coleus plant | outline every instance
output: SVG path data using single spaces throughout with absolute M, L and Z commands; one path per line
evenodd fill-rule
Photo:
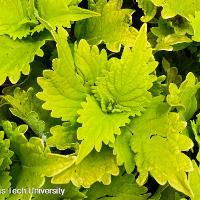
M 200 74 L 199 53 L 200 30 L 199 26 L 200 12 L 200 2 L 192 0 L 179 1 L 165 0 L 140 0 L 134 1 L 108 0 L 87 1 L 63 0 L 1 0 L 0 5 L 0 83 L 1 87 L 0 122 L 0 189 L 17 188 L 62 188 L 66 190 L 63 196 L 25 193 L 11 194 L 0 194 L 0 199 L 21 200 L 69 199 L 74 200 L 82 199 L 145 200 L 180 200 L 187 199 L 200 200 L 200 170 L 199 166 L 200 158 L 199 150 L 200 140 L 199 90 L 200 86 L 199 79 Z

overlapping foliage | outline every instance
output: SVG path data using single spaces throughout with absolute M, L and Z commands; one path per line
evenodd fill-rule
M 199 167 L 200 157 L 200 79 L 200 1 L 196 0 L 122 0 L 56 0 L 0 0 L 0 83 L 1 87 L 0 118 L 0 189 L 17 188 L 65 188 L 65 193 L 62 197 L 58 194 L 49 196 L 40 194 L 0 194 L 0 199 L 17 200 L 23 200 L 68 199 L 72 200 L 85 199 L 95 200 L 99 199 L 128 200 L 182 200 L 187 199 L 200 200 L 200 171 Z

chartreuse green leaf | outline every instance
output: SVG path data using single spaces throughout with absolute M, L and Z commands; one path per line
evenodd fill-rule
M 179 35 L 175 33 L 174 33 L 166 36 L 161 36 L 161 37 L 157 39 L 157 45 L 155 46 L 155 50 L 163 50 L 170 51 L 175 50 L 175 49 L 178 45 L 182 45 L 184 46 L 180 47 L 182 49 L 190 45 L 188 44 L 192 42 L 192 40 L 191 39 L 184 35 Z
M 190 16 L 190 21 L 194 31 L 194 34 L 192 38 L 194 41 L 200 42 L 200 29 L 199 25 L 200 15 L 200 8 L 199 10 L 195 12 L 195 16 Z
M 48 148 L 45 148 L 43 143 L 40 138 L 33 137 L 28 141 L 24 135 L 27 130 L 27 125 L 20 125 L 18 128 L 15 124 L 11 124 L 9 121 L 4 121 L 3 124 L 4 131 L 11 142 L 11 148 L 15 153 L 16 158 L 17 157 L 18 161 L 12 167 L 12 179 L 13 187 L 18 188 L 38 188 L 42 187 L 45 181 L 45 177 L 51 177 L 57 174 L 70 167 L 74 162 L 76 158 L 75 156 L 67 156 L 56 154 L 51 153 Z M 13 194 L 8 198 L 13 200 L 20 199 L 30 199 L 31 194 L 27 193 L 28 194 Z
M 193 142 L 185 135 L 181 134 L 186 126 L 186 122 L 182 121 L 178 113 L 169 112 L 169 105 L 163 102 L 163 96 L 154 98 L 150 106 L 143 115 L 132 120 L 132 123 L 130 124 L 130 128 L 133 133 L 131 144 L 132 149 L 135 154 L 136 152 L 135 158 L 137 169 L 139 173 L 139 177 L 137 179 L 137 183 L 142 186 L 147 180 L 149 172 L 161 186 L 168 182 L 172 187 L 181 192 L 187 195 L 192 197 L 193 193 L 189 185 L 187 178 L 186 172 L 189 172 L 193 170 L 192 161 L 181 151 L 187 151 L 193 147 Z
M 166 186 L 159 186 L 156 192 L 149 200 L 186 200 L 185 195 L 181 194 L 183 193 L 178 192 L 174 189 L 168 185 L 164 185 Z
M 157 6 L 161 6 L 163 7 L 162 12 L 162 17 L 165 19 L 171 18 L 177 16 L 175 15 L 179 15 L 187 19 L 191 24 L 194 30 L 193 37 L 192 39 L 195 41 L 199 42 L 200 40 L 200 30 L 198 22 L 199 22 L 200 16 L 200 0 L 188 0 L 183 2 L 182 0 L 172 1 L 174 0 L 152 0 L 153 3 Z
M 143 11 L 145 15 L 141 17 L 141 19 L 143 22 L 147 22 L 154 18 L 155 14 L 156 16 L 157 9 L 155 5 L 153 4 L 151 0 L 137 0 L 138 4 L 138 5 Z
M 132 47 L 134 44 L 135 39 L 137 34 L 137 30 L 131 26 L 132 22 L 131 16 L 134 10 L 128 9 L 121 9 L 122 5 L 122 0 L 109 0 L 108 2 L 105 0 L 100 0 L 96 1 L 90 0 L 89 3 L 89 9 L 101 14 L 102 16 L 89 19 L 87 19 L 77 23 L 75 33 L 78 39 L 83 38 L 87 40 L 89 44 L 97 45 L 102 42 L 106 44 L 107 48 L 111 51 L 116 52 L 120 51 L 121 45 Z
M 120 128 L 121 126 L 125 126 L 125 124 L 129 122 L 128 115 L 125 113 L 108 114 L 103 112 L 97 102 L 93 97 L 89 96 L 87 98 L 87 102 L 86 102 L 82 104 L 83 108 L 83 109 L 78 111 L 80 117 L 78 118 L 78 122 L 83 124 L 82 127 L 78 128 L 77 136 L 79 140 L 83 140 L 80 145 L 80 147 L 78 155 L 77 162 L 79 162 L 87 156 L 92 150 L 94 148 L 98 151 L 100 151 L 103 141 L 106 145 L 110 142 L 114 142 L 115 140 L 114 134 L 120 135 L 119 134 L 121 133 Z M 103 127 L 100 130 L 99 127 Z
M 142 111 L 144 111 L 148 104 L 151 100 L 151 94 L 148 90 L 152 87 L 153 83 L 157 78 L 151 73 L 156 69 L 157 63 L 154 59 L 152 55 L 152 49 L 148 46 L 147 41 L 147 28 L 145 23 L 141 29 L 134 44 L 133 49 L 125 48 L 122 55 L 121 59 L 113 59 L 113 62 L 111 62 L 110 70 L 106 72 L 104 77 L 99 77 L 96 82 L 97 86 L 96 86 L 94 91 L 99 97 L 104 104 L 113 112 L 127 111 L 131 116 L 140 115 Z M 109 108 L 111 104 L 111 109 Z
M 83 9 L 79 7 L 74 5 L 70 5 L 71 1 L 69 0 L 56 0 L 58 1 L 50 0 L 39 0 L 37 1 L 36 2 L 36 7 L 38 11 L 39 16 L 44 20 L 51 24 L 54 27 L 66 27 L 70 28 L 71 26 L 71 22 L 81 20 L 86 18 L 99 16 L 99 14 L 95 12 L 89 10 Z
M 166 74 L 166 83 L 168 88 L 170 84 L 170 83 L 174 83 L 179 86 L 181 84 L 182 80 L 182 76 L 179 74 L 178 70 L 179 69 L 173 66 L 171 66 L 171 63 L 167 60 L 164 58 L 163 57 L 162 64 L 163 68 Z
M 92 17 L 99 16 L 99 14 L 89 10 L 83 9 L 79 7 L 74 4 L 70 5 L 71 1 L 63 0 L 54 1 L 52 0 L 40 0 L 36 1 L 32 0 L 15 0 L 14 2 L 10 0 L 1 0 L 0 3 L 1 4 L 0 9 L 0 36 L 5 34 L 9 35 L 14 39 L 18 38 L 20 39 L 36 31 L 39 32 L 45 27 L 37 21 L 35 15 L 40 16 L 44 20 L 51 24 L 53 26 L 62 26 L 70 28 L 71 26 L 71 21 L 76 21 L 87 18 Z M 35 6 L 37 10 L 36 13 Z
M 177 31 L 176 30 L 171 21 L 163 20 L 161 17 L 158 21 L 158 25 L 157 27 L 153 27 L 151 28 L 151 32 L 157 37 L 156 42 L 154 49 L 158 50 L 162 50 L 171 51 L 176 49 L 179 44 L 180 47 L 178 48 L 184 48 L 188 46 L 192 41 L 190 38 L 185 35 L 186 31 L 184 33 L 180 33 Z M 178 28 L 182 30 L 185 30 L 180 28 L 180 22 Z
M 10 181 L 12 177 L 10 176 L 10 172 L 8 171 L 10 168 L 10 166 L 12 163 L 11 159 L 14 153 L 10 149 L 10 140 L 8 139 L 4 139 L 4 132 L 2 131 L 0 131 L 0 200 L 5 200 L 6 197 L 8 197 L 8 193 L 2 193 L 3 190 L 7 191 L 10 186 L 11 186 L 11 182 Z
M 12 164 L 11 157 L 12 157 L 14 153 L 9 149 L 10 147 L 10 140 L 8 139 L 4 139 L 4 132 L 2 131 L 0 131 L 0 171 L 11 169 L 10 168 L 11 162 Z
M 55 184 L 65 184 L 70 182 L 70 181 L 77 187 L 84 186 L 82 187 L 89 188 L 93 183 L 97 182 L 101 182 L 106 185 L 110 184 L 111 182 L 111 175 L 116 176 L 119 174 L 119 170 L 114 156 L 113 155 L 111 150 L 107 148 L 104 148 L 99 152 L 94 151 L 87 156 L 84 160 L 77 165 L 75 164 L 52 178 L 52 183 Z
M 10 150 L 10 140 L 8 139 L 4 139 L 4 132 L 2 131 L 0 131 L 0 200 L 5 200 L 7 196 L 8 198 L 8 193 L 2 193 L 3 190 L 8 191 L 8 187 L 9 189 L 11 185 L 10 179 L 11 180 L 10 172 L 8 171 L 10 168 L 11 162 L 12 164 L 11 158 L 13 155 L 14 154 L 13 151 Z
M 94 45 L 90 47 L 90 46 L 87 42 L 87 41 L 82 39 L 75 47 L 74 55 L 75 59 L 75 62 L 76 66 L 80 72 L 80 75 L 82 75 L 84 80 L 90 85 L 94 85 L 95 82 L 97 78 L 98 77 L 103 75 L 103 71 L 107 69 L 108 62 L 107 59 L 107 54 L 104 48 L 101 52 L 100 52 L 97 46 Z
M 191 200 L 199 200 L 200 198 L 199 187 L 200 189 L 200 170 L 198 166 L 195 161 L 193 161 L 193 165 L 194 169 L 193 171 L 189 173 L 188 177 L 189 183 L 194 195 L 195 196 L 191 197 Z
M 121 175 L 112 178 L 112 181 L 110 185 L 104 185 L 99 183 L 95 183 L 87 192 L 88 200 L 94 200 L 98 199 L 107 200 L 125 200 L 123 199 L 130 200 L 145 200 L 151 195 L 147 193 L 147 188 L 146 188 L 143 186 L 138 186 L 133 175 L 131 173 L 130 175 L 124 174 L 126 175 Z
M 130 145 L 131 137 L 132 139 L 132 134 L 128 129 L 124 128 L 123 130 L 122 128 L 122 133 L 116 137 L 115 143 L 113 145 L 113 154 L 117 156 L 116 157 L 118 165 L 123 165 L 124 163 L 125 168 L 127 172 L 127 173 L 131 173 L 134 170 L 135 166 L 134 154 L 131 149 Z
M 153 97 L 154 96 L 158 96 L 164 93 L 165 91 L 166 93 L 166 87 L 167 87 L 165 83 L 163 82 L 166 80 L 166 76 L 164 75 L 160 75 L 162 76 L 157 77 L 157 79 L 153 84 L 152 89 L 151 87 L 150 91 Z
M 189 22 L 186 18 L 185 18 L 178 15 L 179 16 L 177 16 L 170 20 L 170 19 L 166 21 L 170 22 L 171 20 L 171 24 L 174 29 L 175 33 L 179 34 L 180 35 L 184 35 L 186 34 L 193 35 L 194 32 L 192 27 L 191 24 L 191 18 Z
M 58 30 L 58 34 L 54 32 L 54 36 L 57 43 L 58 55 L 58 59 L 53 60 L 53 70 L 43 70 L 43 77 L 38 78 L 38 83 L 44 91 L 37 93 L 37 97 L 44 101 L 43 108 L 47 110 L 51 110 L 52 117 L 61 118 L 65 121 L 69 121 L 67 120 L 73 121 L 77 116 L 77 111 L 81 106 L 81 102 L 85 100 L 86 96 L 86 89 L 83 85 L 83 81 L 80 78 L 75 71 L 74 61 L 68 44 L 66 40 L 67 40 L 67 32 L 62 28 Z
M 171 18 L 177 16 L 175 15 L 180 15 L 188 19 L 190 15 L 194 15 L 195 13 L 195 11 L 200 10 L 200 1 L 198 0 L 188 0 L 183 2 L 182 0 L 176 0 L 178 1 L 170 0 L 152 0 L 153 3 L 157 6 L 162 6 L 163 8 L 162 13 L 162 17 L 165 19 Z
M 72 147 L 76 147 L 78 145 L 77 141 L 76 136 L 77 127 L 72 125 L 69 123 L 63 123 L 62 126 L 60 125 L 55 126 L 50 129 L 50 131 L 52 134 L 52 136 L 47 139 L 47 145 L 51 147 L 56 147 L 57 149 L 64 150 Z
M 200 146 L 200 114 L 199 114 L 195 117 L 197 117 L 196 122 L 193 120 L 191 121 L 191 125 L 193 132 L 193 133 L 195 137 L 195 139 L 199 146 Z M 197 158 L 198 161 L 200 161 L 200 151 L 198 151 Z
M 54 194 L 48 195 L 50 194 L 39 194 L 33 195 L 34 198 L 32 199 L 37 200 L 59 200 L 63 199 L 72 200 L 81 200 L 86 198 L 86 195 L 80 192 L 78 187 L 76 187 L 70 183 L 68 184 L 52 184 L 50 180 L 51 179 L 46 179 L 45 183 L 42 188 L 45 189 L 58 189 L 56 188 L 64 189 L 64 195 Z
M 169 104 L 170 105 L 177 108 L 178 112 L 184 117 L 186 121 L 190 119 L 193 116 L 197 109 L 197 100 L 195 95 L 200 87 L 200 82 L 199 84 L 193 73 L 190 72 L 187 76 L 184 82 L 182 82 L 182 83 L 179 88 L 178 88 L 176 84 L 172 83 L 169 86 L 169 93 L 170 93 L 167 97 L 167 101 Z
M 9 172 L 4 171 L 0 171 L 0 178 L 1 176 L 0 183 L 0 189 L 1 191 L 5 190 L 7 192 L 11 186 L 11 182 L 10 182 L 12 178 L 9 174 Z M 0 193 L 0 200 L 3 200 L 8 199 L 9 194 L 7 193 Z
M 24 122 L 28 124 L 31 129 L 39 136 L 41 137 L 43 133 L 48 132 L 50 128 L 49 126 L 50 126 L 52 119 L 49 117 L 48 112 L 43 110 L 41 106 L 42 102 L 38 99 L 36 98 L 34 89 L 33 88 L 29 88 L 26 92 L 18 87 L 10 94 L 5 91 L 4 99 L 12 106 L 10 109 L 11 113 L 16 116 L 23 120 Z
M 9 35 L 14 38 L 12 39 L 21 38 L 27 36 L 30 32 L 31 26 L 38 24 L 38 23 L 33 14 L 34 12 L 33 0 L 14 0 L 16 1 L 8 0 L 1 0 L 0 3 L 0 35 L 4 35 L 5 34 Z
M 77 163 L 78 163 L 84 159 L 92 150 L 94 147 L 98 153 L 101 149 L 102 145 L 102 143 L 108 144 L 110 142 L 114 143 L 115 139 L 115 134 L 120 136 L 121 132 L 120 127 L 122 127 L 126 125 L 130 121 L 127 113 L 113 113 L 111 114 L 103 112 L 100 107 L 98 103 L 92 96 L 88 96 L 87 98 L 87 102 L 82 103 L 82 105 L 83 109 L 79 110 L 78 113 L 80 115 L 77 121 L 83 125 L 77 129 L 77 139 L 82 140 L 78 154 Z
M 46 40 L 40 40 L 36 41 L 31 39 L 21 40 L 15 39 L 17 40 L 13 40 L 7 36 L 3 35 L 5 36 L 0 36 L 0 85 L 2 85 L 5 81 L 7 77 L 8 77 L 11 82 L 13 84 L 17 83 L 20 78 L 21 74 L 28 75 L 30 71 L 30 64 L 34 59 L 35 55 L 42 56 L 43 56 L 43 52 L 40 48 L 44 45 L 45 41 Z

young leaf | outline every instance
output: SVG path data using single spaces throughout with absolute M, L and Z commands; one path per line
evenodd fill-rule
M 121 9 L 122 5 L 122 0 L 109 0 L 108 2 L 105 0 L 98 0 L 97 2 L 90 0 L 89 3 L 89 9 L 101 13 L 101 16 L 95 18 L 87 19 L 77 23 L 75 33 L 78 39 L 82 38 L 87 40 L 89 44 L 93 44 L 97 45 L 104 41 L 107 47 L 111 51 L 116 52 L 120 51 L 121 44 L 125 46 L 129 47 L 133 46 L 137 33 L 136 29 L 130 26 L 132 22 L 131 16 L 134 10 L 128 9 Z
M 183 49 L 188 46 L 189 46 L 189 45 L 192 41 L 191 39 L 184 35 L 179 35 L 175 33 L 173 34 L 172 34 L 158 38 L 157 41 L 157 45 L 155 46 L 155 50 L 163 50 L 170 51 L 175 50 L 178 44 L 183 45 Z M 182 50 L 182 47 L 181 48 Z
M 117 176 L 119 174 L 119 170 L 116 163 L 115 158 L 112 154 L 112 150 L 111 152 L 108 148 L 103 148 L 99 153 L 95 151 L 94 151 L 87 156 L 82 162 L 77 165 L 74 164 L 73 166 L 65 170 L 52 178 L 52 183 L 55 184 L 65 184 L 70 182 L 70 181 L 77 187 L 84 186 L 82 187 L 89 188 L 93 183 L 98 182 L 102 182 L 102 183 L 107 185 L 111 183 L 111 175 Z
M 162 64 L 163 68 L 166 74 L 166 80 L 167 88 L 169 87 L 170 83 L 174 83 L 179 86 L 180 85 L 182 81 L 182 77 L 179 73 L 177 68 L 173 66 L 171 66 L 171 63 L 167 60 L 164 58 L 163 57 Z
M 191 161 L 182 151 L 187 151 L 193 147 L 193 142 L 186 136 L 180 133 L 186 128 L 186 122 L 182 121 L 177 113 L 169 112 L 169 106 L 165 103 L 163 103 L 163 96 L 154 98 L 151 105 L 142 116 L 137 118 L 133 119 L 131 125 L 130 123 L 130 128 L 133 133 L 132 141 L 131 142 L 132 150 L 136 153 L 135 158 L 137 169 L 139 173 L 139 177 L 137 179 L 137 184 L 143 185 L 146 181 L 148 177 L 148 173 L 150 173 L 161 186 L 169 182 L 170 185 L 177 190 L 180 191 L 189 196 L 193 196 L 192 191 L 188 183 L 186 172 L 192 171 L 193 169 Z
M 97 79 L 97 77 L 99 77 L 103 75 L 103 71 L 106 70 L 107 66 L 107 54 L 105 50 L 104 49 L 100 52 L 97 46 L 94 45 L 90 47 L 86 40 L 81 40 L 75 48 L 74 54 L 75 60 L 75 64 L 78 69 L 79 72 L 80 70 L 80 75 L 82 75 L 84 80 L 90 84 L 88 85 L 94 85 L 94 84 Z
M 184 32 L 183 33 L 179 31 L 175 30 L 178 29 L 174 27 L 172 23 L 172 22 L 164 20 L 162 18 L 158 20 L 158 25 L 157 27 L 153 27 L 151 28 L 151 32 L 157 37 L 156 42 L 154 49 L 158 50 L 162 50 L 171 51 L 176 49 L 178 45 L 183 48 L 187 47 L 192 41 L 186 34 L 185 36 L 185 34 L 190 31 L 184 27 L 186 30 L 182 29 L 184 30 L 181 29 L 181 25 L 179 22 L 178 26 L 180 30 Z
M 187 122 L 193 116 L 197 109 L 197 100 L 195 95 L 200 87 L 200 83 L 198 83 L 196 77 L 190 72 L 187 76 L 184 82 L 183 81 L 179 88 L 175 85 L 177 84 L 171 83 L 169 86 L 169 90 L 170 94 L 167 97 L 167 101 L 171 106 L 176 107 L 178 111 L 185 119 Z
M 49 137 L 47 140 L 47 145 L 51 147 L 56 147 L 57 149 L 64 150 L 69 148 L 74 147 L 77 145 L 76 133 L 76 129 L 77 127 L 70 125 L 72 124 L 67 123 L 63 123 L 63 125 L 62 126 L 58 125 L 51 128 L 51 130 L 50 130 L 53 136 Z
M 200 2 L 200 0 L 189 0 L 182 2 L 182 0 L 172 1 L 174 0 L 152 0 L 155 5 L 158 6 L 162 6 L 163 8 L 162 13 L 162 17 L 165 19 L 171 18 L 176 16 L 179 15 L 187 19 L 191 24 L 194 30 L 194 35 L 192 39 L 198 42 L 200 41 L 199 34 L 200 30 L 198 22 L 199 20 Z M 180 23 L 179 26 L 180 28 Z
M 121 60 L 117 59 L 113 59 L 113 61 L 111 64 L 110 70 L 106 72 L 104 77 L 99 77 L 97 80 L 97 85 L 94 91 L 99 97 L 104 104 L 108 105 L 112 104 L 112 112 L 128 111 L 129 115 L 133 116 L 142 114 L 141 113 L 151 100 L 151 94 L 148 90 L 152 87 L 153 83 L 156 79 L 154 75 L 150 74 L 156 69 L 157 63 L 152 56 L 152 49 L 148 47 L 147 40 L 147 29 L 146 25 L 143 25 L 139 33 L 134 45 L 133 49 L 125 48 L 122 56 Z
M 98 153 L 101 149 L 103 141 L 106 145 L 110 142 L 114 143 L 115 139 L 115 134 L 120 136 L 121 132 L 120 127 L 125 126 L 129 121 L 128 114 L 126 113 L 116 113 L 112 114 L 106 113 L 103 112 L 98 104 L 98 103 L 93 97 L 89 96 L 87 98 L 87 102 L 82 103 L 82 105 L 83 109 L 78 111 L 79 117 L 77 121 L 80 123 L 82 123 L 82 127 L 79 127 L 77 133 L 77 137 L 79 140 L 83 140 L 80 145 L 79 153 L 78 154 L 77 163 L 81 162 L 92 150 L 94 147 Z

